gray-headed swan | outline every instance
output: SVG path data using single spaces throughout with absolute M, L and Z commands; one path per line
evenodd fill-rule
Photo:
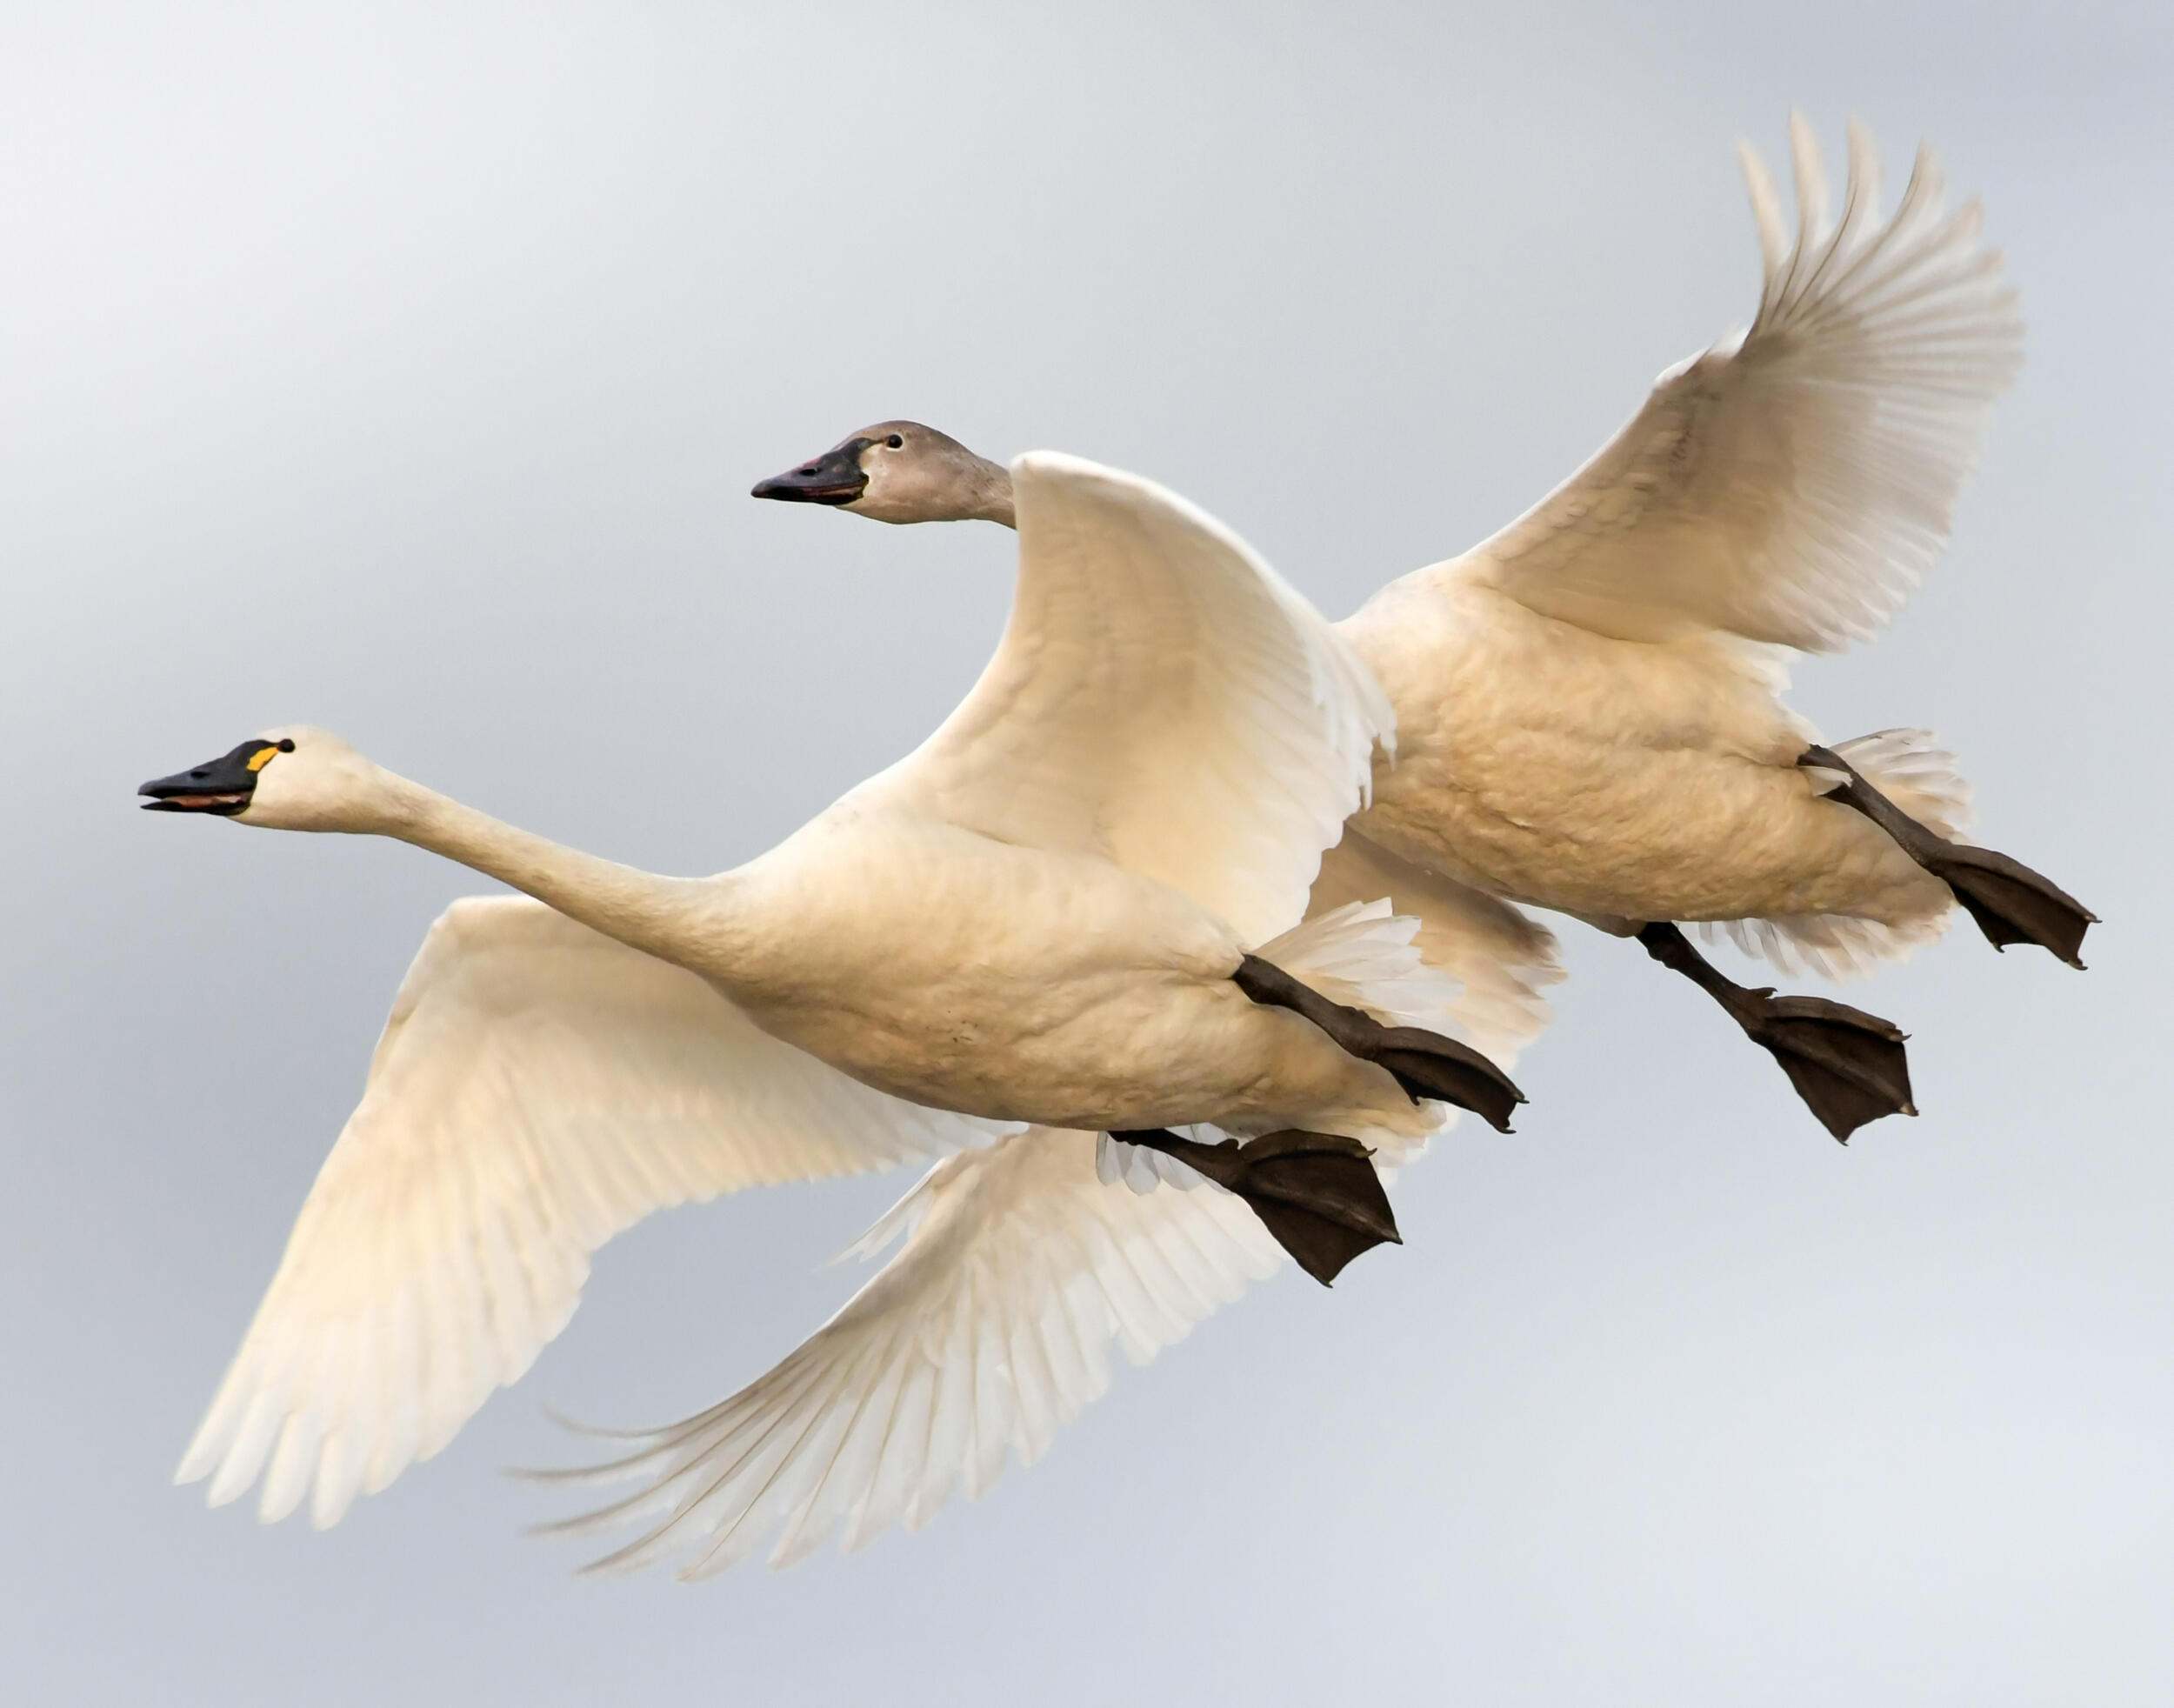
M 2021 319 L 1974 204 L 1944 212 L 1939 170 L 1924 153 L 1891 217 L 1880 216 L 1875 151 L 1854 124 L 1841 217 L 1831 221 L 1818 150 L 1800 117 L 1792 126 L 1799 214 L 1792 234 L 1765 168 L 1744 150 L 1764 262 L 1764 286 L 1751 329 L 1664 372 L 1642 410 L 1584 466 L 1525 515 L 1463 556 L 1394 581 L 1338 628 L 1391 696 L 1400 742 L 1350 837 L 1497 897 L 1559 910 L 1641 942 L 1659 962 L 1690 977 L 1777 1060 L 1836 1138 L 1885 1113 L 1914 1111 L 1902 1033 L 1889 1022 L 1841 1004 L 1739 986 L 1707 963 L 1672 921 L 1710 922 L 1779 964 L 1851 973 L 1936 937 L 1959 903 L 1996 945 L 2034 941 L 2073 965 L 2091 914 L 2051 883 L 2003 855 L 1957 843 L 1968 797 L 1948 758 L 1923 731 L 1891 731 L 1828 749 L 1779 698 L 1789 651 L 1828 651 L 1876 632 L 1937 555 L 1990 408 L 2019 364 Z M 933 429 L 898 420 L 870 427 L 754 490 L 893 522 L 1010 518 L 1004 471 Z

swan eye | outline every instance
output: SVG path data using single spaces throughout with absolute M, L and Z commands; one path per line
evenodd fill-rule
M 902 448 L 904 441 L 902 436 L 895 432 L 888 436 L 885 443 L 889 448 L 895 450 Z

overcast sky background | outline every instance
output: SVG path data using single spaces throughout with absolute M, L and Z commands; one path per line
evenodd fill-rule
M 874 6 L 612 4 L 583 7 L 0 6 L 0 719 L 15 771 L 0 820 L 0 1067 L 10 1189 L 0 1196 L 0 1654 L 17 1700 L 186 1703 L 1374 1700 L 1503 1705 L 2164 1704 L 2174 1673 L 2174 1146 L 2169 1140 L 2166 724 L 2174 37 L 2164 6 Z M 1765 1058 L 1633 948 L 1566 928 L 1573 979 L 1520 1077 L 1535 1100 L 1514 1139 L 1467 1126 L 1397 1190 L 1407 1245 L 1359 1264 L 1331 1295 L 1288 1273 L 1111 1390 L 1035 1469 L 861 1555 L 682 1588 L 663 1575 L 577 1582 L 577 1554 L 519 1533 L 557 1508 L 497 1471 L 567 1454 L 538 1405 L 630 1424 L 685 1414 L 757 1373 L 831 1310 L 856 1278 L 816 1266 L 906 1185 L 904 1176 L 763 1193 L 656 1219 L 606 1251 L 572 1328 L 446 1451 L 323 1535 L 203 1507 L 166 1479 L 256 1302 L 426 923 L 479 879 L 392 844 L 263 835 L 137 814 L 133 786 L 290 717 L 329 724 L 394 767 L 544 832 L 654 869 L 707 871 L 756 853 L 927 732 L 973 680 L 1007 606 L 1011 539 L 993 528 L 897 530 L 746 499 L 749 483 L 884 415 L 927 418 L 996 456 L 1050 444 L 1154 474 L 1239 527 L 1331 614 L 1522 510 L 1629 415 L 1654 373 L 1750 315 L 1757 251 L 1731 149 L 1747 134 L 1780 161 L 1794 103 L 1831 144 L 1854 110 L 1887 144 L 1893 194 L 1921 134 L 1978 190 L 2025 297 L 2031 351 L 1938 574 L 1877 649 L 1802 670 L 1796 700 L 1831 736 L 1929 722 L 1964 756 L 1985 839 L 2049 871 L 2104 914 L 2086 977 L 1971 931 L 1848 996 L 1908 1027 L 1923 1115 L 1831 1144 Z

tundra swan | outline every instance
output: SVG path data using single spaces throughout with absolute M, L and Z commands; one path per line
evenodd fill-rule
M 1346 837 L 1498 897 L 1561 911 L 1641 943 L 1658 962 L 1689 977 L 1771 1054 L 1836 1139 L 1889 1112 L 1914 1112 L 1902 1033 L 1889 1022 L 1842 1004 L 1739 986 L 1704 959 L 1674 921 L 1703 922 L 1780 964 L 1850 974 L 1937 936 L 1958 903 L 1996 946 L 2037 942 L 2072 965 L 2092 915 L 2051 883 L 2004 856 L 1960 843 L 1968 792 L 1924 731 L 1890 731 L 1829 748 L 1781 700 L 1788 651 L 1829 651 L 1877 630 L 1938 554 L 1990 409 L 2019 364 L 2021 320 L 1974 203 L 1944 214 L 1939 170 L 1924 150 L 1892 217 L 1880 220 L 1875 150 L 1854 123 L 1842 217 L 1831 223 L 1820 154 L 1801 116 L 1791 123 L 1799 217 L 1792 237 L 1765 166 L 1742 150 L 1765 265 L 1751 328 L 1665 371 L 1639 413 L 1590 462 L 1524 517 L 1463 556 L 1402 577 L 1337 627 L 1391 696 L 1400 745 Z M 754 490 L 755 497 L 817 503 L 889 522 L 1010 518 L 1005 471 L 920 423 L 878 423 Z
M 516 1380 L 572 1311 L 594 1248 L 651 1209 L 751 1184 L 850 1171 L 957 1151 L 1006 1125 L 1126 1135 L 1125 1170 L 1141 1181 L 1184 1160 L 1230 1188 L 1317 1279 L 1396 1231 L 1369 1153 L 1405 1156 L 1460 1102 L 1503 1126 L 1518 1092 L 1484 1056 L 1427 1028 L 1456 998 L 1408 946 L 1417 925 L 1350 899 L 1301 924 L 1321 852 L 1364 797 L 1389 708 L 1348 647 L 1234 535 L 1160 488 L 1075 459 L 1037 452 L 1014 465 L 1021 570 L 1011 625 L 977 687 L 932 737 L 764 856 L 714 878 L 660 877 L 550 843 L 394 775 L 322 731 L 277 729 L 143 789 L 151 808 L 282 830 L 374 833 L 416 844 L 527 893 L 456 904 L 430 931 L 395 1002 L 359 1104 L 311 1189 L 263 1302 L 178 1474 L 230 1500 L 263 1477 L 262 1515 L 280 1518 L 308 1494 L 320 1525 L 445 1443 L 495 1387 Z M 1250 1141 L 1214 1147 L 1168 1129 L 1205 1123 Z

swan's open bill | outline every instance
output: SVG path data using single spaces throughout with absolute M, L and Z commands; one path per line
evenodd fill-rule
M 1849 780 L 1825 797 L 1856 809 L 1884 831 L 1918 864 L 1944 881 L 1997 951 L 2016 943 L 2036 943 L 2073 968 L 2084 970 L 2078 955 L 2085 931 L 2098 917 L 2044 877 L 2002 853 L 1947 839 L 1901 811 L 1844 758 L 1824 747 L 1811 747 L 1799 759 L 1800 765 L 1840 772 Z
M 1776 996 L 1771 988 L 1749 988 L 1735 984 L 1705 960 L 1677 925 L 1664 922 L 1642 927 L 1637 938 L 1656 960 L 1691 979 L 1735 1018 L 1748 1036 L 1774 1056 L 1804 1102 L 1836 1139 L 1844 1144 L 1858 1127 L 1891 1113 L 1914 1114 L 1904 1034 L 1891 1023 L 1845 1004 L 1815 997 Z
M 1357 1256 L 1384 1243 L 1402 1244 L 1389 1202 L 1366 1146 L 1350 1138 L 1289 1130 L 1250 1140 L 1207 1144 L 1162 1130 L 1113 1133 L 1118 1139 L 1176 1158 L 1244 1200 L 1273 1236 L 1310 1276 L 1326 1286 Z
M 1386 1069 L 1414 1099 L 1435 1099 L 1477 1112 L 1499 1131 L 1508 1132 L 1510 1116 L 1526 1098 L 1504 1071 L 1479 1051 L 1440 1034 L 1416 1027 L 1384 1025 L 1360 1009 L 1336 1004 L 1267 961 L 1248 954 L 1232 978 L 1254 1002 L 1291 1009 L 1328 1033 L 1347 1053 Z

